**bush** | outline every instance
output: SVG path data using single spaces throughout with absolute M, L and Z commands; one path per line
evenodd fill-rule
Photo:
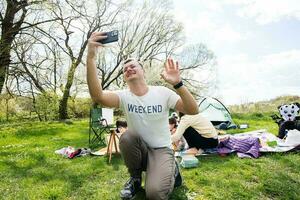
M 275 112 L 264 112 L 266 113 L 258 112 L 254 112 L 252 113 L 231 113 L 232 118 L 234 118 L 246 120 L 272 120 L 271 115 L 275 114 L 279 114 Z
M 15 97 L 8 94 L 4 94 L 0 95 L 0 122 L 7 121 L 7 119 L 10 120 L 10 118 L 11 118 L 17 114 L 18 107 L 16 102 L 16 98 Z
M 57 94 L 53 93 L 43 93 L 45 94 L 40 94 L 36 99 L 36 113 L 40 116 L 41 120 L 45 120 L 46 121 L 50 120 L 54 120 L 58 119 L 58 112 L 59 98 Z
M 71 118 L 85 118 L 89 117 L 90 109 L 90 108 L 92 104 L 91 99 L 84 98 L 80 98 L 74 99 L 75 98 L 70 98 L 68 102 L 68 113 Z

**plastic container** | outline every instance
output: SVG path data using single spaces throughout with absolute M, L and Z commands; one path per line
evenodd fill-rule
M 180 164 L 183 168 L 190 168 L 197 167 L 199 163 L 199 160 L 193 155 L 183 155 Z

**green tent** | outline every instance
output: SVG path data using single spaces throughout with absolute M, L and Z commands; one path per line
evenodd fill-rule
M 211 121 L 216 128 L 223 129 L 237 128 L 232 119 L 229 111 L 218 99 L 211 97 L 202 97 L 200 100 L 199 106 L 199 110 L 203 117 L 204 117 Z

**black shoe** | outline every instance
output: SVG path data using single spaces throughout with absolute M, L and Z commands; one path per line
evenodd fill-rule
M 123 189 L 120 192 L 120 197 L 123 199 L 130 199 L 135 196 L 135 195 L 141 188 L 141 178 L 135 178 L 131 177 L 125 184 Z
M 182 179 L 179 169 L 178 163 L 175 161 L 176 166 L 175 167 L 175 179 L 174 188 L 178 187 L 182 185 Z

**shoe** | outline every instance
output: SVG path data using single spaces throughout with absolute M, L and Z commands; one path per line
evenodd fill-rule
M 182 185 L 182 179 L 179 169 L 178 163 L 175 161 L 176 166 L 175 167 L 175 179 L 174 188 L 178 187 Z
M 120 192 L 120 197 L 123 199 L 130 199 L 135 196 L 136 193 L 140 190 L 141 190 L 141 178 L 135 178 L 131 177 L 125 184 L 123 189 Z

